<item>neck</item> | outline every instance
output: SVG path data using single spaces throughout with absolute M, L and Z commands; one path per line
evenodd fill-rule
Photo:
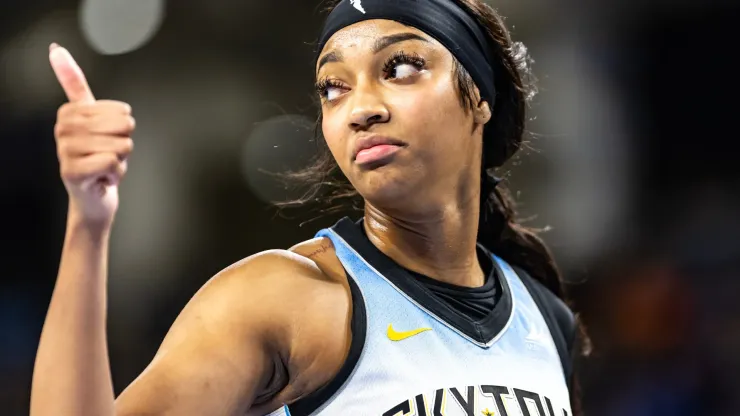
M 462 203 L 417 215 L 392 215 L 386 210 L 380 210 L 366 201 L 364 227 L 371 242 L 383 253 L 405 268 L 443 282 L 466 287 L 479 287 L 484 283 L 485 277 L 478 260 L 476 248 L 479 212 L 479 204 L 477 196 Z

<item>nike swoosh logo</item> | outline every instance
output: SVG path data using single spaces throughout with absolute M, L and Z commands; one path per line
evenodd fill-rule
M 388 338 L 392 341 L 401 341 L 419 334 L 423 332 L 431 330 L 431 328 L 420 328 L 409 331 L 398 332 L 393 329 L 392 324 L 389 324 L 388 328 L 387 333 Z

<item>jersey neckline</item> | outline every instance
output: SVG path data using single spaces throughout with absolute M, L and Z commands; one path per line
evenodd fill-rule
M 493 272 L 500 283 L 501 295 L 491 311 L 481 320 L 473 321 L 448 305 L 420 282 L 410 272 L 403 268 L 373 245 L 363 231 L 363 218 L 355 222 L 346 217 L 335 224 L 331 229 L 341 237 L 349 246 L 384 278 L 411 300 L 439 321 L 470 340 L 475 344 L 482 347 L 489 347 L 498 336 L 506 327 L 513 312 L 513 301 L 508 281 L 498 263 L 487 249 L 479 244 L 478 247 L 488 255 L 493 264 Z

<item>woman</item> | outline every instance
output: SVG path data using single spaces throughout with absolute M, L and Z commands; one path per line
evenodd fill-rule
M 508 415 L 571 415 L 569 396 L 570 373 L 569 356 L 574 329 L 572 316 L 559 298 L 558 272 L 543 242 L 514 222 L 511 204 L 490 171 L 512 156 L 521 143 L 527 94 L 522 81 L 520 60 L 499 17 L 479 0 L 343 0 L 331 11 L 320 39 L 316 67 L 317 88 L 321 99 L 323 137 L 335 163 L 365 201 L 365 219 L 357 223 L 345 220 L 288 250 L 274 250 L 253 255 L 221 271 L 196 294 L 177 319 L 149 367 L 114 401 L 105 335 L 107 250 L 111 226 L 118 204 L 117 185 L 125 173 L 134 125 L 129 105 L 94 99 L 79 68 L 65 50 L 53 44 L 49 59 L 70 101 L 61 107 L 55 130 L 62 176 L 70 198 L 67 230 L 58 279 L 41 339 L 33 380 L 32 415 L 81 415 L 303 415 Z

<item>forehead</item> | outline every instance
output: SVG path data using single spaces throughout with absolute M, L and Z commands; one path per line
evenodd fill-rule
M 419 29 L 390 20 L 375 19 L 361 22 L 348 26 L 336 32 L 325 45 L 321 53 L 322 55 L 330 51 L 345 51 L 353 49 L 362 50 L 371 47 L 375 40 L 381 37 L 402 33 L 414 33 L 424 37 L 434 44 L 440 46 L 437 41 Z

